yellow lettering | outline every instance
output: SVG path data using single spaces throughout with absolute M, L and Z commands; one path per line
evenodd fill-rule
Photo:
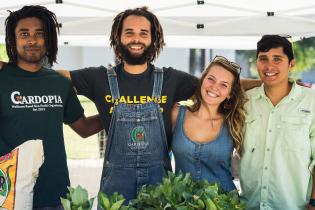
M 120 99 L 120 103 L 126 103 L 126 100 L 124 96 L 121 96 Z
M 130 96 L 127 96 L 127 102 L 128 104 L 132 104 L 133 102 L 130 98 Z
M 154 100 L 153 97 L 149 96 L 147 96 L 147 102 L 153 101 Z
M 111 95 L 106 95 L 105 97 L 105 101 L 109 103 L 109 102 L 113 102 Z
M 140 96 L 140 103 L 142 104 L 146 103 L 146 96 Z
M 139 104 L 140 102 L 141 101 L 137 100 L 137 96 L 134 96 L 134 102 L 135 104 Z
M 109 115 L 110 114 L 113 112 L 113 108 L 115 107 L 110 107 Z
M 163 113 L 164 109 L 165 108 L 160 107 L 160 112 Z
M 167 103 L 167 96 L 162 96 L 161 99 L 162 101 L 160 102 L 164 104 Z

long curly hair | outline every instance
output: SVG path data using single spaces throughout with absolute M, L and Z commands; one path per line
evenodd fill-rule
M 234 146 L 238 154 L 241 154 L 241 151 L 243 142 L 244 134 L 243 130 L 245 122 L 245 112 L 244 105 L 246 101 L 245 93 L 241 86 L 240 81 L 240 77 L 239 73 L 232 67 L 226 63 L 219 60 L 214 60 L 209 63 L 202 73 L 198 86 L 193 96 L 192 95 L 193 104 L 187 107 L 191 112 L 195 112 L 199 110 L 203 100 L 201 94 L 201 86 L 208 73 L 213 66 L 220 66 L 232 73 L 234 80 L 231 89 L 231 96 L 228 102 L 230 105 L 229 109 L 225 108 L 224 104 L 227 103 L 227 99 L 220 104 L 219 107 L 218 112 L 225 116 L 225 120 L 229 129 L 230 134 L 232 137 L 234 142 Z
M 39 19 L 42 21 L 45 35 L 45 39 L 46 55 L 48 59 L 48 63 L 52 66 L 56 60 L 58 48 L 57 30 L 59 34 L 59 24 L 58 26 L 56 15 L 43 6 L 35 5 L 25 6 L 19 10 L 13 12 L 9 11 L 10 12 L 9 16 L 5 19 L 6 35 L 5 39 L 6 45 L 6 49 L 10 64 L 11 63 L 16 63 L 17 61 L 16 39 L 15 30 L 18 23 L 21 19 L 30 18 L 34 17 Z
M 144 17 L 150 22 L 151 28 L 151 39 L 152 41 L 151 46 L 153 49 L 148 59 L 148 63 L 154 61 L 162 50 L 164 45 L 165 45 L 162 26 L 160 24 L 158 19 L 152 12 L 148 11 L 148 7 L 138 7 L 140 8 L 130 9 L 126 10 L 120 13 L 114 18 L 110 37 L 110 44 L 114 51 L 117 59 L 121 61 L 123 60 L 120 49 L 121 49 L 121 44 L 120 37 L 121 37 L 123 21 L 129 16 L 131 15 Z

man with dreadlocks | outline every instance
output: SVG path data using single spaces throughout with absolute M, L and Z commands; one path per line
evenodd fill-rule
M 56 210 L 63 209 L 60 203 L 60 197 L 65 197 L 67 192 L 67 186 L 70 185 L 65 152 L 62 129 L 63 122 L 70 125 L 81 136 L 86 137 L 99 131 L 102 127 L 99 117 L 95 116 L 87 118 L 84 115 L 83 110 L 73 89 L 70 81 L 61 76 L 53 70 L 42 67 L 42 61 L 46 55 L 51 66 L 56 61 L 57 47 L 57 30 L 59 31 L 55 14 L 41 6 L 26 6 L 21 9 L 10 13 L 6 20 L 6 48 L 9 59 L 9 63 L 3 66 L 0 72 L 0 134 L 1 139 L 0 156 L 8 152 L 25 141 L 31 139 L 39 139 L 43 140 L 43 144 L 45 159 L 44 163 L 39 171 L 39 175 L 34 188 L 34 196 L 33 201 L 34 209 L 39 210 Z
M 119 64 L 112 68 L 98 67 L 82 69 L 63 73 L 70 77 L 78 93 L 90 98 L 96 105 L 108 135 L 101 185 L 101 191 L 110 194 L 117 192 L 122 193 L 127 201 L 136 197 L 138 190 L 145 184 L 155 184 L 161 181 L 167 170 L 171 169 L 168 152 L 171 135 L 170 112 L 172 106 L 175 102 L 189 98 L 196 88 L 198 81 L 195 77 L 186 73 L 169 68 L 160 69 L 151 64 L 158 56 L 164 45 L 163 30 L 156 16 L 144 7 L 127 10 L 118 14 L 114 19 L 110 38 L 110 42 Z

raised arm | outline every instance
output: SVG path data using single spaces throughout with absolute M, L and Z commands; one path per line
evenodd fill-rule
M 70 81 L 71 79 L 70 72 L 66 70 L 56 70 L 56 72 L 69 79 Z
M 103 126 L 101 122 L 100 117 L 99 115 L 93 115 L 95 116 L 86 117 L 84 116 L 80 118 L 80 119 L 69 125 L 75 132 L 83 138 L 86 138 L 101 131 L 103 128 Z
M 253 88 L 260 86 L 262 83 L 262 81 L 261 80 L 253 79 L 241 79 L 241 85 L 245 91 L 246 91 Z
M 4 64 L 7 64 L 5 62 L 1 61 L 0 62 L 0 71 L 4 66 Z

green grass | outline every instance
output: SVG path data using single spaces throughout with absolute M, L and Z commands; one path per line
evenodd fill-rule
M 100 157 L 99 150 L 99 143 L 97 134 L 87 138 L 82 138 L 71 129 L 68 125 L 63 125 L 64 133 L 65 145 L 66 149 L 67 157 L 71 159 L 79 159 L 94 158 L 98 158 Z M 85 115 L 88 116 L 94 115 L 98 113 L 94 103 L 85 97 L 82 96 L 78 96 L 83 107 L 85 111 Z

